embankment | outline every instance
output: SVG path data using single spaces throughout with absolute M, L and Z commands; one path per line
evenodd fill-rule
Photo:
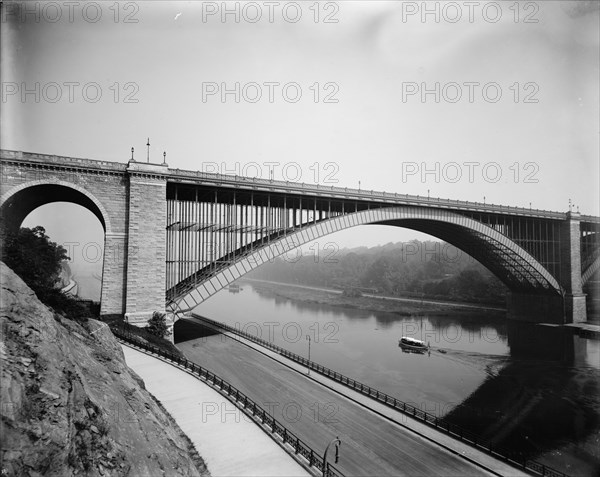
M 249 280 L 244 280 L 251 285 L 253 289 L 261 295 L 268 297 L 281 298 L 300 302 L 326 305 L 347 308 L 359 309 L 367 311 L 392 313 L 402 316 L 424 315 L 435 316 L 448 316 L 482 314 L 482 312 L 489 316 L 502 317 L 506 314 L 504 310 L 484 305 L 437 302 L 425 299 L 424 300 L 409 298 L 398 298 L 379 296 L 346 296 L 340 291 L 331 290 L 264 281 L 255 279 Z
M 121 347 L 105 324 L 94 320 L 71 321 L 48 309 L 13 271 L 0 262 L 1 281 L 0 318 L 2 329 L 0 349 L 2 368 L 1 410 L 2 462 L 2 475 L 59 476 L 83 475 L 100 476 L 150 475 L 189 476 L 209 475 L 203 461 L 190 442 L 163 407 L 145 390 L 143 381 L 126 365 Z

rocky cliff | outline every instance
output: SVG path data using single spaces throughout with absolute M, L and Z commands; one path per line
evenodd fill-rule
M 69 320 L 49 310 L 11 269 L 0 263 L 1 282 L 0 321 L 2 328 L 0 348 L 2 369 L 1 406 L 1 475 L 58 476 L 82 475 L 143 476 L 209 475 L 202 460 L 184 434 L 162 407 L 144 388 L 143 381 L 127 366 L 120 346 L 104 323 L 90 319 L 80 323 Z

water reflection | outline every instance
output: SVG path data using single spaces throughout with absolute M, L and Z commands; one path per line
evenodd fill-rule
M 597 441 L 600 431 L 599 343 L 576 335 L 563 328 L 509 322 L 502 317 L 481 313 L 415 316 L 337 307 L 288 299 L 265 292 L 258 293 L 248 286 L 240 294 L 219 293 L 196 309 L 199 314 L 243 329 L 303 356 L 307 356 L 307 334 L 312 338 L 311 359 L 320 363 L 473 431 L 522 457 L 539 458 L 545 463 L 571 474 L 593 475 L 600 470 Z M 426 354 L 404 353 L 397 344 L 401 335 L 416 338 L 430 344 L 432 350 Z
M 582 338 L 567 329 L 552 325 L 541 325 L 526 323 L 521 323 L 511 321 L 507 323 L 510 351 L 511 357 L 522 359 L 538 359 L 559 361 L 568 364 L 585 364 L 587 353 L 587 339 Z

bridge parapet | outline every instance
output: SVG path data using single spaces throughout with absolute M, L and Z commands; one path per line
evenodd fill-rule
M 496 213 L 562 220 L 566 219 L 566 213 L 562 212 L 468 201 L 398 193 L 305 183 L 301 183 L 214 173 L 170 168 L 155 164 L 163 169 L 161 173 L 165 175 L 168 181 L 195 184 L 213 184 L 219 187 L 229 187 L 277 193 L 292 193 L 321 196 L 325 198 L 379 202 L 396 205 L 414 205 L 418 206 L 457 209 L 473 212 Z M 80 167 L 92 169 L 99 169 L 124 173 L 131 164 L 148 164 L 143 162 L 119 163 L 115 162 L 8 150 L 0 150 L 2 161 L 12 160 L 65 167 Z M 581 215 L 581 221 L 600 224 L 600 217 Z
M 0 150 L 2 162 L 13 160 L 25 163 L 28 162 L 34 164 L 38 164 L 42 166 L 73 167 L 97 170 L 100 169 L 108 171 L 123 172 L 127 169 L 127 164 L 108 161 L 102 161 L 90 159 L 70 157 L 8 150 Z
M 194 184 L 203 184 L 274 193 L 310 195 L 332 199 L 355 200 L 382 203 L 392 205 L 410 205 L 448 209 L 459 209 L 471 212 L 494 213 L 506 214 L 537 218 L 564 220 L 567 213 L 562 212 L 477 202 L 463 201 L 454 199 L 405 194 L 398 193 L 314 184 L 245 177 L 236 175 L 211 173 L 170 168 L 169 173 L 169 181 Z M 583 215 L 582 220 L 600 224 L 600 217 Z

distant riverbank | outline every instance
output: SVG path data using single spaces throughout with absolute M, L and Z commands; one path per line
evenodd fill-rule
M 244 278 L 243 280 L 249 282 L 258 293 L 265 296 L 283 298 L 307 303 L 322 304 L 340 307 L 358 309 L 376 312 L 387 312 L 405 316 L 425 314 L 433 316 L 449 316 L 485 313 L 489 316 L 503 317 L 506 313 L 502 308 L 490 306 L 436 301 L 427 299 L 390 297 L 371 295 L 365 295 L 358 297 L 345 296 L 340 290 L 330 289 Z

